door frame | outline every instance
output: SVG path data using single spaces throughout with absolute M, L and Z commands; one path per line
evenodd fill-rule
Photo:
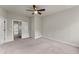
M 12 37 L 14 41 L 14 21 L 18 21 L 22 22 L 22 20 L 20 20 L 12 19 Z M 21 35 L 22 37 L 22 34 Z

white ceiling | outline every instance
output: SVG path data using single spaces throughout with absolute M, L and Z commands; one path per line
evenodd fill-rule
M 0 5 L 0 8 L 2 8 L 8 11 L 9 12 L 23 15 L 28 16 L 32 16 L 32 14 L 30 13 L 33 13 L 25 10 L 27 9 L 31 9 L 33 7 L 30 5 Z M 36 6 L 40 9 L 41 8 L 45 8 L 47 10 L 41 13 L 44 13 L 42 15 L 44 16 L 52 14 L 66 9 L 74 7 L 74 5 L 38 5 Z

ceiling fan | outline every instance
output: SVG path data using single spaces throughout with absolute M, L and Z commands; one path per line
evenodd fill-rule
M 32 8 L 34 9 L 27 9 L 27 11 L 33 11 L 32 15 L 37 14 L 41 15 L 42 14 L 41 11 L 45 11 L 45 9 L 38 9 L 36 5 L 33 5 Z

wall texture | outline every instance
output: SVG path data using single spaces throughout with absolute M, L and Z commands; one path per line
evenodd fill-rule
M 79 7 L 75 7 L 73 8 L 59 12 L 49 16 L 44 17 L 43 20 L 43 36 L 48 38 L 53 39 L 60 41 L 71 43 L 71 44 L 76 45 L 78 46 L 79 44 Z

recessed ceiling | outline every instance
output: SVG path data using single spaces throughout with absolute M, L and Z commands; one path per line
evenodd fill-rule
M 31 17 L 29 16 L 33 16 L 32 15 L 31 13 L 33 13 L 25 10 L 33 8 L 32 7 L 32 5 L 0 5 L 0 8 L 2 8 L 8 11 L 9 12 L 23 15 Z M 43 12 L 41 12 L 42 14 L 42 16 L 44 16 L 52 14 L 66 9 L 74 7 L 74 5 L 38 5 L 36 6 L 40 9 L 41 8 L 45 8 L 47 10 Z

